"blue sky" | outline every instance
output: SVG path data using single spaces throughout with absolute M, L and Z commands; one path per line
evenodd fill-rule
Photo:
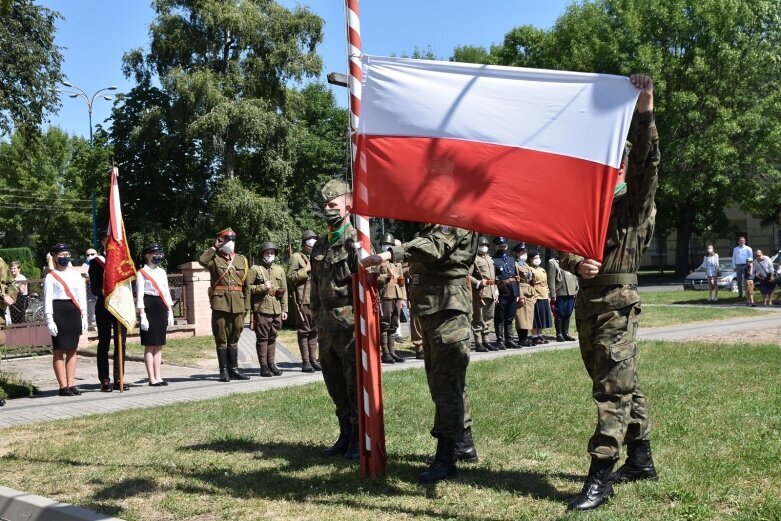
M 380 55 L 411 53 L 416 46 L 425 49 L 429 47 L 440 59 L 447 59 L 457 45 L 488 45 L 501 42 L 506 32 L 516 26 L 528 24 L 546 28 L 552 25 L 571 0 L 404 0 L 362 0 L 361 5 L 361 27 L 364 53 Z M 91 94 L 101 88 L 116 85 L 119 91 L 127 91 L 132 85 L 125 80 L 121 70 L 121 60 L 124 52 L 137 47 L 148 48 L 148 27 L 154 16 L 148 0 L 39 0 L 40 4 L 60 12 L 64 18 L 57 23 L 56 43 L 63 48 L 64 59 L 62 69 L 69 81 Z M 325 40 L 319 50 L 324 59 L 324 72 L 346 72 L 346 52 L 343 2 L 339 0 L 280 0 L 285 6 L 306 5 L 325 20 Z M 49 122 L 75 134 L 88 137 L 89 129 L 86 103 L 80 98 L 73 99 L 63 96 L 59 113 L 49 115 Z M 93 126 L 102 122 L 109 116 L 112 102 L 100 99 L 95 102 L 93 113 Z M 335 91 L 341 103 L 346 105 L 347 91 L 340 88 Z

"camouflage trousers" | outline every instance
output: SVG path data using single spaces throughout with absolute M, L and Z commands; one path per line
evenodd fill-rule
M 494 308 L 495 304 L 493 298 L 473 298 L 473 305 L 472 331 L 475 343 L 478 344 L 485 342 L 489 329 L 494 317 Z
M 240 337 L 244 327 L 244 313 L 233 313 L 222 311 L 212 310 L 212 316 L 211 323 L 217 349 L 237 348 Z
M 428 385 L 435 408 L 434 426 L 431 431 L 432 437 L 459 440 L 463 430 L 472 426 L 471 406 L 466 386 L 466 372 L 469 360 L 471 346 L 470 337 L 470 319 L 468 314 L 452 310 L 443 310 L 430 315 L 418 316 L 423 344 L 424 361 Z
M 648 440 L 650 433 L 649 413 L 646 397 L 638 385 L 638 358 L 636 341 L 640 304 L 636 303 L 620 309 L 582 319 L 576 319 L 582 358 L 587 371 L 592 380 L 592 395 L 598 409 L 597 427 L 588 444 L 588 453 L 599 459 L 619 459 L 622 445 L 635 441 Z
M 348 328 L 318 328 L 319 357 L 325 384 L 329 394 L 336 408 L 336 417 L 341 418 L 346 418 L 354 425 L 357 421 L 357 398 L 356 353 L 355 334 L 353 326 Z

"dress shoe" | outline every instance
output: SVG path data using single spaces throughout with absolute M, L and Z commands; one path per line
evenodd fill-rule
M 120 386 L 119 382 L 114 382 L 113 387 L 114 390 L 120 390 Z M 128 391 L 130 388 L 128 384 L 124 384 L 122 390 L 124 391 Z
M 59 389 L 59 396 L 74 396 L 73 392 L 72 392 L 70 387 L 64 387 Z
M 164 384 L 161 382 L 157 382 L 151 383 L 151 382 L 147 385 L 157 387 L 162 387 Z
M 70 386 L 69 388 L 72 394 L 77 396 L 82 394 L 82 393 L 78 388 L 74 386 Z
M 559 342 L 564 342 L 565 340 L 562 334 L 558 334 L 557 336 L 556 334 L 556 341 Z
M 106 380 L 106 381 L 101 382 L 101 386 L 100 391 L 103 392 L 111 392 L 113 391 L 113 387 L 110 380 Z

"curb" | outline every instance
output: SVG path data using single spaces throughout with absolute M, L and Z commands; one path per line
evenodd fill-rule
M 121 519 L 82 508 L 52 500 L 44 497 L 26 493 L 0 486 L 0 520 L 13 521 L 122 521 Z

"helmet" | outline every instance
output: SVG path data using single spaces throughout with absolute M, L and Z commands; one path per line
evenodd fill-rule
M 504 237 L 500 237 L 496 237 L 493 241 L 494 245 L 499 246 L 508 244 L 507 243 L 507 239 Z
M 275 254 L 279 253 L 277 248 L 273 242 L 268 241 L 261 244 L 260 248 L 260 252 L 261 254 L 265 251 L 270 249 L 274 250 Z
M 303 232 L 302 237 L 302 242 L 304 242 L 309 239 L 312 238 L 317 238 L 317 234 L 313 231 L 311 230 L 307 230 Z
M 391 245 L 395 244 L 395 239 L 393 235 L 389 233 L 386 233 L 382 238 L 382 239 L 379 244 L 391 244 Z
M 484 237 L 480 237 L 478 243 L 479 246 L 485 246 L 489 245 L 489 243 L 488 239 Z

